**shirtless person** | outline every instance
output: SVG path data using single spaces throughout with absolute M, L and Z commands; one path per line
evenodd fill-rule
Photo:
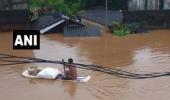
M 76 67 L 73 63 L 73 59 L 68 59 L 68 64 L 64 64 L 64 78 L 62 79 L 67 80 L 76 80 L 77 78 L 77 72 Z

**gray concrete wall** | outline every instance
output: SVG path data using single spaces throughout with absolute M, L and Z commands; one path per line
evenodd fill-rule
M 129 0 L 128 3 L 128 10 L 132 11 L 141 10 L 159 10 L 160 8 L 160 0 Z
M 124 16 L 124 21 L 125 23 L 132 22 L 143 22 L 150 26 L 161 27 L 170 27 L 170 10 L 152 10 L 148 11 L 125 11 L 123 12 Z
M 170 0 L 165 0 L 164 3 L 164 9 L 169 9 L 170 11 Z

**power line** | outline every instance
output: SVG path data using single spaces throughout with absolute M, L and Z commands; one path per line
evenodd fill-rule
M 85 69 L 88 70 L 92 70 L 101 72 L 109 74 L 115 76 L 124 78 L 135 79 L 144 79 L 160 77 L 166 76 L 170 76 L 170 72 L 155 72 L 144 74 L 140 74 L 128 71 L 127 71 L 120 69 L 116 69 L 108 67 L 103 66 L 83 64 L 77 63 L 72 63 L 77 66 L 77 68 Z M 0 54 L 0 62 L 3 62 L 0 66 L 4 66 L 15 65 L 21 64 L 36 63 L 45 63 L 60 64 L 64 65 L 65 64 L 69 64 L 68 62 L 58 61 L 46 60 L 37 58 L 25 57 L 14 56 L 12 55 Z M 15 60 L 9 60 L 11 59 L 17 59 Z

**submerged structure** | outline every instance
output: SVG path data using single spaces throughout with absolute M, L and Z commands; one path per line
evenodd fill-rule
M 69 17 L 66 16 L 61 13 L 57 12 L 53 13 L 46 14 L 45 16 L 43 16 L 32 22 L 31 27 L 31 29 L 35 30 L 39 30 L 41 34 L 52 33 L 64 33 L 64 36 L 67 37 L 73 37 L 78 36 L 76 37 L 83 36 L 100 36 L 101 34 L 100 29 L 97 27 L 89 27 L 86 25 L 85 25 L 78 20 L 74 20 L 69 18 Z
M 98 8 L 100 7 L 97 8 L 89 9 L 83 12 L 80 12 L 79 15 L 80 16 L 85 20 L 93 21 L 94 22 L 98 23 L 102 25 L 106 25 L 106 9 L 103 7 Z M 108 21 L 107 25 L 110 26 L 111 26 L 114 21 L 117 22 L 122 22 L 123 18 L 123 14 L 120 12 L 122 11 L 108 10 Z
M 118 10 L 108 9 L 112 7 L 109 6 L 106 14 L 106 7 L 95 7 L 91 8 L 79 13 L 79 17 L 80 15 L 83 19 L 83 21 L 89 22 L 101 26 L 110 26 L 115 22 L 121 23 L 121 22 L 125 23 L 129 23 L 138 22 L 144 23 L 150 27 L 170 27 L 170 0 L 123 0 L 119 1 L 122 2 L 124 7 L 121 8 L 123 9 Z
M 146 23 L 147 25 L 159 27 L 170 27 L 170 0 L 127 0 L 126 5 L 126 9 L 127 10 L 123 11 L 124 18 L 124 22 L 140 22 L 142 21 Z

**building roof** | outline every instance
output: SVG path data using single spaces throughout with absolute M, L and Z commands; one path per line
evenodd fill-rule
M 50 13 L 44 16 L 43 16 L 36 20 L 32 22 L 31 28 L 34 30 L 40 30 L 40 34 L 41 32 L 42 34 L 50 31 L 51 33 L 50 29 L 51 31 L 52 29 L 57 27 L 57 28 L 57 30 L 64 29 L 64 26 L 67 24 L 75 24 L 79 26 L 86 26 L 84 25 L 80 22 L 74 21 L 76 20 L 70 19 L 70 18 L 66 16 L 61 13 L 57 12 L 53 13 Z M 59 29 L 58 29 L 59 27 L 61 28 Z M 63 26 L 59 26 L 60 25 L 61 25 Z M 66 24 L 63 24 L 64 23 Z
M 43 16 L 36 20 L 32 22 L 31 28 L 35 30 L 40 30 L 40 34 L 41 32 L 42 34 L 46 32 L 59 25 L 65 22 L 65 20 L 62 16 L 62 14 L 58 13 L 49 13 L 51 14 L 46 14 L 48 15 Z
M 95 9 L 91 9 L 84 11 L 80 12 L 78 15 L 83 18 L 89 20 L 96 22 L 103 25 L 106 25 L 106 10 L 104 9 L 93 8 Z M 123 18 L 123 15 L 120 11 L 108 10 L 108 26 L 111 26 L 114 21 L 118 22 L 122 22 Z

